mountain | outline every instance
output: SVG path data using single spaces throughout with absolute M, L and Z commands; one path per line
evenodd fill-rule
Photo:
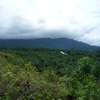
M 28 47 L 37 47 L 50 48 L 54 48 L 65 49 L 72 48 L 79 49 L 92 50 L 96 50 L 100 49 L 100 47 L 94 46 L 92 46 L 88 44 L 81 42 L 76 41 L 72 39 L 62 38 L 53 38 L 55 39 L 47 38 L 42 38 L 38 39 L 1 39 L 0 42 L 0 46 L 4 46 L 13 47 L 17 46 Z

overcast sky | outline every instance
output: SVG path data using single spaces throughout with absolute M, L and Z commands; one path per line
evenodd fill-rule
M 24 38 L 44 38 L 48 37 L 53 38 L 57 38 L 64 37 L 73 39 L 87 43 L 92 45 L 96 45 L 100 46 L 100 0 L 0 0 L 0 37 L 1 39 L 5 38 L 6 39 L 19 38 L 23 39 Z

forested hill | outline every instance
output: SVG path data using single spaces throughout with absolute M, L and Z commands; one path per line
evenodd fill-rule
M 92 50 L 96 50 L 100 49 L 100 47 L 94 46 L 89 45 L 85 43 L 76 41 L 72 39 L 62 38 L 57 38 L 53 39 L 49 38 L 42 38 L 38 39 L 1 39 L 0 42 L 0 46 L 10 46 L 8 47 L 15 46 L 19 46 L 23 47 L 21 46 L 26 47 L 36 47 L 51 48 L 56 48 L 63 49 L 74 48 L 79 49 Z
M 15 48 L 0 47 L 0 100 L 100 100 L 100 50 L 94 51 L 79 50 L 71 49 L 65 49 L 67 50 L 59 49 L 41 48 L 37 48 L 13 47 Z M 61 53 L 60 51 L 67 53 L 67 55 Z

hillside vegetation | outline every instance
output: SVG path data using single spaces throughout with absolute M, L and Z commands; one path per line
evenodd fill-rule
M 15 47 L 17 46 L 22 47 L 35 47 L 42 48 L 40 47 L 46 48 L 50 48 L 61 49 L 65 49 L 74 48 L 84 50 L 98 50 L 99 49 L 100 51 L 100 47 L 96 46 L 94 46 L 81 42 L 71 39 L 65 38 L 40 38 L 36 39 L 0 39 L 0 46 Z
M 4 47 L 0 48 L 0 100 L 100 100 L 100 62 L 100 51 L 88 51 L 82 50 L 68 49 L 66 50 L 42 48 L 9 48 Z M 68 54 L 69 55 L 64 55 L 59 52 L 62 51 Z

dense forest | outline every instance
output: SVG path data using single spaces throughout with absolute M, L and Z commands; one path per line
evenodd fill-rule
M 73 48 L 69 49 L 58 49 L 42 48 L 12 47 L 0 47 L 0 100 L 100 100 L 100 51 L 98 50 L 95 51 L 77 50 Z

